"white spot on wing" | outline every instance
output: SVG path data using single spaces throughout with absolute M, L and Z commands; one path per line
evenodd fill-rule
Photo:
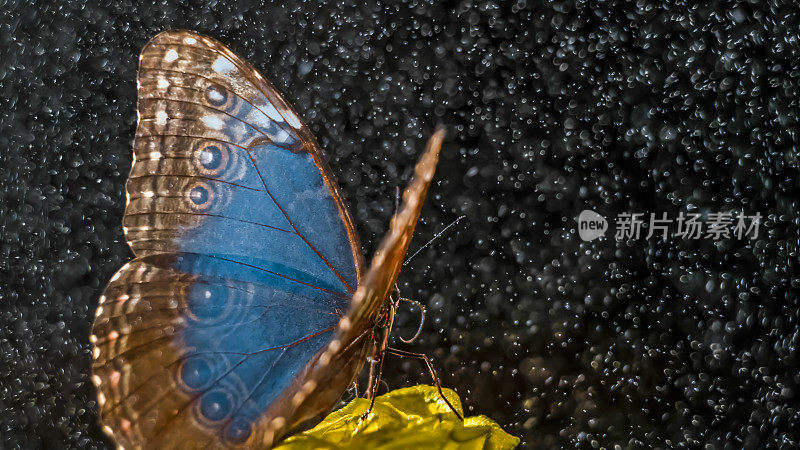
M 289 140 L 290 142 L 290 137 L 289 133 L 282 129 L 279 129 L 275 136 L 273 137 L 273 141 L 278 144 L 284 144 L 288 143 Z
M 178 58 L 178 54 L 176 50 L 172 49 L 165 54 L 165 61 L 170 62 L 174 61 Z
M 201 118 L 202 122 L 208 127 L 216 130 L 220 130 L 224 127 L 224 123 L 219 117 L 211 115 L 206 115 Z
M 231 127 L 229 127 L 229 132 L 233 131 L 231 132 L 236 140 L 241 140 L 248 134 L 248 130 L 247 126 L 243 123 L 239 122 L 238 124 L 235 124 Z
M 268 115 L 273 121 L 281 123 L 285 121 L 284 120 L 283 118 L 277 110 L 272 104 L 268 102 L 264 108 L 264 113 Z
M 195 38 L 191 37 L 188 37 L 184 39 L 184 41 L 186 44 L 193 45 L 197 42 Z
M 236 71 L 236 69 L 232 62 L 226 58 L 220 55 L 212 65 L 212 69 L 216 72 L 222 74 Z
M 166 111 L 161 110 L 163 111 L 158 111 L 156 114 L 156 124 L 161 126 L 165 125 L 167 121 L 167 116 L 168 118 Z
M 207 94 L 210 100 L 215 103 L 220 103 L 225 100 L 225 98 L 222 94 L 222 93 L 215 89 L 210 89 Z
M 272 126 L 273 120 L 268 117 L 259 110 L 254 108 L 249 111 L 246 117 L 247 122 L 255 125 L 259 128 L 264 129 L 268 129 Z
M 214 159 L 214 157 L 211 152 L 207 151 L 208 150 L 203 150 L 200 154 L 199 158 L 202 165 L 206 166 L 211 163 Z M 206 290 L 206 298 L 210 298 L 210 291 Z
M 161 89 L 165 89 L 169 87 L 169 81 L 163 78 L 159 78 L 157 84 L 158 88 Z
M 291 111 L 287 109 L 282 111 L 283 114 L 286 118 L 287 123 L 293 127 L 293 128 L 298 129 L 301 127 L 301 124 L 298 117 Z

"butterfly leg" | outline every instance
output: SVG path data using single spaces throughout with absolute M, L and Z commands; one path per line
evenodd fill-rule
M 366 412 L 362 416 L 362 420 L 369 416 L 374 406 L 375 401 L 382 374 L 383 363 L 385 352 L 380 352 L 377 360 L 374 360 L 376 364 L 372 364 L 370 368 L 370 375 L 369 384 L 367 390 L 367 395 L 370 400 L 370 405 Z M 376 371 L 372 370 L 377 367 Z
M 459 420 L 463 421 L 463 417 L 454 407 L 446 397 L 444 396 L 438 376 L 431 361 L 427 355 L 421 353 L 417 353 L 386 347 L 385 353 L 393 354 L 399 356 L 410 357 L 420 359 L 424 361 L 437 389 L 439 394 L 452 411 L 458 418 Z
M 365 398 L 369 398 L 371 392 L 372 392 L 376 377 L 376 365 L 378 361 L 370 356 L 368 360 L 370 364 L 369 370 L 369 374 L 366 388 L 365 389 Z

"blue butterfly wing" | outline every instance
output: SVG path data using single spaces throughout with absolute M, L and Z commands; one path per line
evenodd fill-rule
M 166 251 L 183 251 L 226 256 L 270 268 L 298 269 L 327 288 L 344 293 L 354 292 L 362 261 L 352 221 L 311 133 L 262 75 L 215 40 L 186 32 L 165 32 L 148 43 L 140 56 L 138 123 L 133 167 L 128 181 L 128 204 L 123 224 L 126 238 L 137 256 Z
M 352 221 L 313 137 L 289 106 L 251 66 L 215 40 L 186 31 L 169 31 L 154 37 L 141 52 L 138 82 L 138 123 L 134 149 L 134 162 L 127 186 L 128 201 L 123 223 L 126 239 L 137 257 L 117 272 L 101 297 L 92 333 L 94 348 L 93 380 L 97 387 L 101 420 L 106 431 L 123 447 L 213 447 L 268 445 L 301 420 L 330 408 L 360 367 L 366 354 L 366 342 L 340 349 L 336 324 L 350 309 L 350 299 L 360 280 L 363 263 Z M 317 404 L 292 405 L 293 393 L 314 384 L 308 369 L 333 343 L 340 362 L 334 375 L 336 391 L 319 396 Z
M 100 315 L 94 327 L 95 345 L 98 352 L 93 371 L 100 392 L 102 421 L 120 445 L 165 448 L 245 444 L 263 441 L 263 433 L 256 429 L 258 421 L 272 403 L 292 382 L 315 353 L 331 340 L 338 317 L 329 305 L 320 304 L 315 292 L 242 281 L 218 274 L 228 269 L 213 258 L 195 254 L 162 254 L 138 258 L 127 265 L 107 288 Z M 296 326 L 300 317 L 304 326 Z

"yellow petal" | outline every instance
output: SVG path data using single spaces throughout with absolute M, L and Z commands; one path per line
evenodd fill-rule
M 484 416 L 467 417 L 462 424 L 446 404 L 433 386 L 420 385 L 414 387 L 399 389 L 377 397 L 372 413 L 367 417 L 362 417 L 369 405 L 369 400 L 356 398 L 343 408 L 332 413 L 314 428 L 289 438 L 276 448 L 282 450 L 350 448 L 393 449 L 401 450 L 420 449 L 483 449 L 492 450 L 511 449 L 519 445 L 519 438 L 509 435 L 490 419 Z M 445 395 L 463 416 L 463 412 L 459 396 L 452 390 L 444 389 Z

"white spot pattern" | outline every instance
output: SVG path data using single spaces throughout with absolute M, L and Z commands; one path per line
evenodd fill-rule
M 291 111 L 287 109 L 282 111 L 283 114 L 286 118 L 287 123 L 293 127 L 293 128 L 298 129 L 301 127 L 301 124 L 298 117 Z
M 278 122 L 284 122 L 284 119 L 271 103 L 267 103 L 264 107 L 263 109 L 265 114 L 267 114 L 273 121 Z
M 277 143 L 278 144 L 282 144 L 286 143 L 290 140 L 290 136 L 289 133 L 282 129 L 279 129 L 275 136 L 273 136 L 273 142 Z
M 212 65 L 212 69 L 216 72 L 222 74 L 226 73 L 235 72 L 236 69 L 232 62 L 226 58 L 220 55 Z
M 172 49 L 165 54 L 165 61 L 170 62 L 172 62 L 178 59 L 178 54 L 176 50 Z
M 211 115 L 206 115 L 201 118 L 202 122 L 208 127 L 216 130 L 220 130 L 224 127 L 224 123 L 219 117 Z
M 210 89 L 207 94 L 210 100 L 215 103 L 220 103 L 224 101 L 225 97 L 222 93 L 215 89 Z
M 158 111 L 156 114 L 156 124 L 162 126 L 166 124 L 168 116 L 167 115 L 166 111 L 161 110 L 163 111 Z

